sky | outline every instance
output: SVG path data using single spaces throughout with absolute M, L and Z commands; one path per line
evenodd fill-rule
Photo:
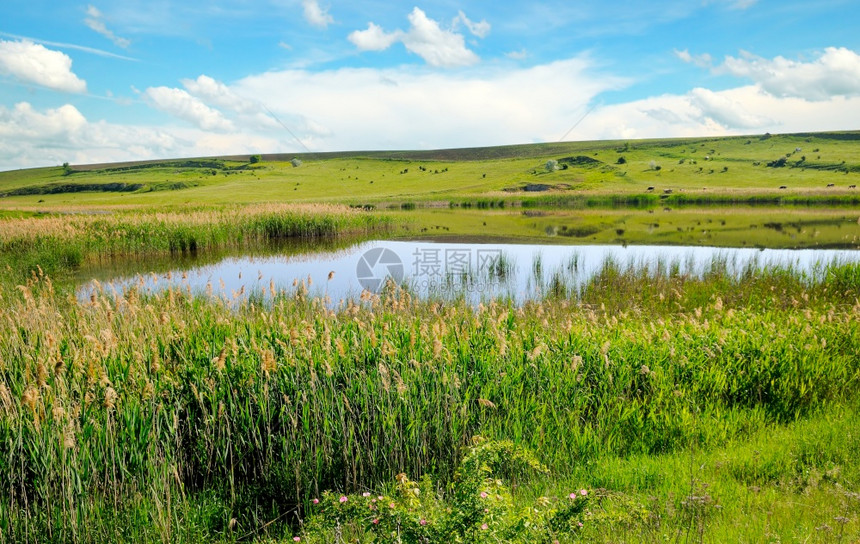
M 468 147 L 562 141 L 730 135 L 860 129 L 860 3 L 855 0 L 614 0 L 493 1 L 485 0 L 211 0 L 204 2 L 189 0 L 1 0 L 0 5 L 0 169 L 219 155 Z

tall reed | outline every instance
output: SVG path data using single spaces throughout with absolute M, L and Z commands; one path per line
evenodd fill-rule
M 717 273 L 696 280 L 670 275 L 644 289 L 639 270 L 617 271 L 609 268 L 581 291 L 581 298 L 557 298 L 523 304 L 422 301 L 395 286 L 334 308 L 307 296 L 307 285 L 277 290 L 269 302 L 257 296 L 243 301 L 211 299 L 176 289 L 153 295 L 97 292 L 86 302 L 64 299 L 45 276 L 34 275 L 26 285 L 0 290 L 0 540 L 69 541 L 138 540 L 193 541 L 236 530 L 271 530 L 325 489 L 352 490 L 390 480 L 394 474 L 450 476 L 473 435 L 510 440 L 531 449 L 551 468 L 560 472 L 599 456 L 670 452 L 692 444 L 714 445 L 839 403 L 856 402 L 860 369 L 860 287 L 854 265 L 838 266 L 811 279 L 775 269 L 754 278 L 730 280 Z M 740 296 L 750 284 L 752 296 Z

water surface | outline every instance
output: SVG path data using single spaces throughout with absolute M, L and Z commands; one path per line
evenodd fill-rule
M 99 274 L 101 282 L 84 281 L 77 294 L 87 299 L 97 285 L 106 290 L 120 292 L 133 286 L 141 292 L 154 292 L 172 287 L 238 301 L 254 293 L 266 297 L 273 288 L 289 290 L 302 283 L 311 296 L 329 297 L 335 303 L 343 299 L 359 297 L 364 290 L 378 292 L 389 278 L 408 286 L 420 296 L 447 298 L 461 296 L 476 302 L 496 297 L 509 297 L 519 302 L 542 296 L 556 282 L 561 281 L 569 288 L 578 288 L 590 279 L 610 260 L 623 267 L 630 266 L 670 269 L 693 275 L 700 274 L 716 260 L 726 265 L 730 272 L 738 273 L 752 262 L 756 266 L 781 266 L 812 274 L 831 262 L 860 262 L 860 250 L 789 250 L 684 246 L 627 246 L 607 245 L 573 246 L 495 243 L 371 240 L 339 248 L 306 246 L 259 254 L 210 258 L 204 262 L 187 259 L 166 272 L 152 273 L 146 270 L 146 262 L 138 262 L 138 274 Z

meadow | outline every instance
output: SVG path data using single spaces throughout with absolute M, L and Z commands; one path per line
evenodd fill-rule
M 670 205 L 688 203 L 708 204 L 772 203 L 860 204 L 860 193 L 855 189 L 860 168 L 860 133 L 840 133 L 661 140 L 579 142 L 433 151 L 298 154 L 301 166 L 291 166 L 291 156 L 263 155 L 260 162 L 251 163 L 249 156 L 145 162 L 114 165 L 77 165 L 0 173 L 0 209 L 49 210 L 71 206 L 106 207 L 246 204 L 264 202 L 328 202 L 358 205 L 460 203 L 544 201 L 551 206 L 584 199 L 635 204 L 650 199 L 657 205 L 664 197 Z M 547 170 L 547 161 L 555 161 L 555 169 Z
M 751 261 L 736 273 L 719 257 L 688 274 L 672 263 L 627 264 L 609 261 L 581 288 L 559 275 L 539 299 L 524 303 L 424 299 L 397 284 L 344 302 L 315 297 L 307 280 L 284 285 L 273 280 L 258 292 L 229 300 L 178 288 L 152 293 L 134 287 L 122 293 L 98 288 L 85 300 L 74 295 L 80 272 L 100 266 L 164 267 L 188 255 L 214 259 L 224 251 L 277 252 L 279 243 L 332 248 L 361 236 L 591 243 L 858 248 L 858 194 L 851 188 L 860 164 L 856 132 L 713 139 L 573 143 L 464 150 L 307 155 L 294 167 L 289 156 L 266 156 L 253 164 L 243 157 L 55 168 L 0 173 L 0 441 L 0 541 L 17 542 L 681 542 L 852 542 L 860 538 L 860 265 L 842 262 L 823 263 L 810 272 Z

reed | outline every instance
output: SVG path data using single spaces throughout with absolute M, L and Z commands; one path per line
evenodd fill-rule
M 52 275 L 60 275 L 87 262 L 126 256 L 187 253 L 255 243 L 264 243 L 279 239 L 320 237 L 381 231 L 389 228 L 392 220 L 345 206 L 321 205 L 258 204 L 246 206 L 182 209 L 165 212 L 156 211 L 116 210 L 107 214 L 94 213 L 85 209 L 65 215 L 47 215 L 5 218 L 0 224 L 0 266 L 8 266 L 11 272 L 18 273 L 16 280 L 21 281 L 32 272 L 39 269 Z
M 749 274 L 727 274 L 718 262 L 694 278 L 671 268 L 655 273 L 607 262 L 603 272 L 577 292 L 516 305 L 511 302 L 422 301 L 397 286 L 332 307 L 309 295 L 306 283 L 249 298 L 216 299 L 174 288 L 158 294 L 96 292 L 85 302 L 60 295 L 48 277 L 37 273 L 24 285 L 0 288 L 0 539 L 42 541 L 158 540 L 175 542 L 281 533 L 323 490 L 354 491 L 382 484 L 400 473 L 449 481 L 475 434 L 530 448 L 555 473 L 564 474 L 599 459 L 671 454 L 692 446 L 713 448 L 834 407 L 856 404 L 860 364 L 860 290 L 856 265 L 834 264 L 810 275 L 774 267 L 749 267 Z

